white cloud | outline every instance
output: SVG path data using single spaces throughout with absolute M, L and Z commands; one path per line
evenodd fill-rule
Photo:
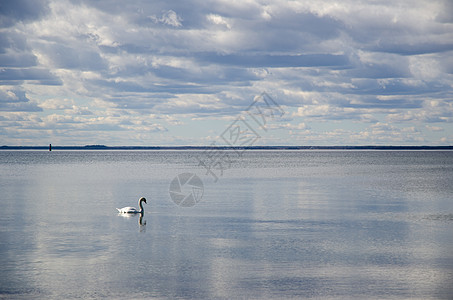
M 161 17 L 151 16 L 150 19 L 157 23 L 161 23 L 175 27 L 181 27 L 183 19 L 179 16 L 178 16 L 176 12 L 172 10 L 168 10 L 161 15 Z
M 46 100 L 42 103 L 40 105 L 43 109 L 62 110 L 70 108 L 74 105 L 74 101 L 70 99 L 63 99 L 53 98 L 55 99 L 50 99 Z
M 425 126 L 428 130 L 433 131 L 444 131 L 444 128 L 437 126 L 433 126 L 427 125 Z
M 206 17 L 208 21 L 209 21 L 214 24 L 218 25 L 222 25 L 226 27 L 227 29 L 231 29 L 231 26 L 229 22 L 223 17 L 219 15 L 215 14 L 208 14 Z

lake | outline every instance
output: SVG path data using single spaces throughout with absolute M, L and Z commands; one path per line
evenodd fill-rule
M 284 298 L 363 299 L 453 299 L 453 151 L 292 151 L 286 150 L 236 151 L 91 151 L 0 151 L 0 202 L 3 210 L 0 216 L 0 299 L 72 299 L 76 298 L 153 299 L 280 299 Z M 118 215 L 116 208 L 136 206 L 139 197 L 146 197 L 145 213 L 129 216 Z

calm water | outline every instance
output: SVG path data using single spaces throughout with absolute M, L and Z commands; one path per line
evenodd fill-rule
M 138 298 L 194 298 L 219 299 L 252 298 L 395 299 L 420 298 L 453 299 L 453 151 L 248 151 L 240 158 L 233 152 L 229 153 L 233 160 L 216 182 L 199 164 L 198 158 L 207 159 L 207 153 L 190 151 L 0 151 L 0 299 Z M 197 174 L 205 185 L 202 200 L 193 207 L 181 207 L 172 202 L 169 192 L 170 182 L 179 174 L 188 172 Z M 141 195 L 148 199 L 143 218 L 118 216 L 115 207 L 136 206 Z

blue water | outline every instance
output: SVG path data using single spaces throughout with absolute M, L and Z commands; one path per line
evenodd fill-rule
M 245 151 L 239 156 L 233 152 L 224 152 L 231 160 L 212 169 L 217 179 L 199 164 L 213 158 L 209 152 L 195 151 L 0 151 L 0 299 L 144 298 L 253 299 L 281 298 L 364 299 L 452 299 L 453 293 L 453 151 Z M 204 184 L 196 204 L 190 207 L 174 204 L 169 192 L 171 180 L 183 173 L 196 174 Z M 145 214 L 128 217 L 118 216 L 115 207 L 137 206 L 137 199 L 146 196 Z M 182 194 L 191 192 L 183 189 Z

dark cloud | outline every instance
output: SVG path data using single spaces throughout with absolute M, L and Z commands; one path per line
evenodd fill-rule
M 151 82 L 143 85 L 131 80 L 132 81 L 123 81 L 119 82 L 114 80 L 94 79 L 96 80 L 90 80 L 87 84 L 90 88 L 99 92 L 100 89 L 105 89 L 105 92 L 111 95 L 115 95 L 118 93 L 134 93 L 141 94 L 148 97 L 148 94 L 160 94 L 164 93 L 173 94 L 183 94 L 192 93 L 201 94 L 210 92 L 208 91 L 204 91 L 202 86 L 190 84 L 180 84 L 176 83 L 166 84 L 154 84 Z
M 410 42 L 406 43 L 396 42 L 391 43 L 385 42 L 380 44 L 376 46 L 370 47 L 369 50 L 374 51 L 391 53 L 403 55 L 417 55 L 435 53 L 451 51 L 453 50 L 453 44 L 449 41 L 445 42 L 441 41 L 435 42 L 416 42 L 414 43 Z
M 347 74 L 354 78 L 379 78 L 377 79 L 386 78 L 401 78 L 410 77 L 411 75 L 407 64 L 397 64 L 399 65 L 391 64 L 386 64 L 377 62 L 375 63 L 364 63 L 354 69 L 348 70 Z
M 37 64 L 37 59 L 35 55 L 28 53 L 9 53 L 7 54 L 0 54 L 0 67 L 27 67 L 36 66 Z
M 444 0 L 440 3 L 442 3 L 443 8 L 439 13 L 437 16 L 436 20 L 442 23 L 453 23 L 453 2 L 449 0 Z
M 243 85 L 250 85 L 252 81 L 255 81 L 261 78 L 249 70 L 242 67 L 223 67 L 203 68 L 195 70 L 184 68 L 179 68 L 168 66 L 162 66 L 148 71 L 151 72 L 160 78 L 171 80 L 176 82 L 179 81 L 181 87 L 185 89 L 189 88 L 193 91 L 196 86 L 199 88 L 199 92 L 204 92 L 201 90 L 212 90 L 211 87 L 217 85 L 239 84 Z M 192 83 L 189 85 L 185 84 L 187 83 Z
M 5 53 L 9 50 L 20 52 L 22 52 L 26 50 L 29 51 L 31 50 L 28 46 L 26 39 L 26 35 L 23 33 L 12 30 L 6 30 L 4 31 L 0 31 L 0 53 Z
M 15 0 L 11 1 L 7 0 L 2 0 L 0 3 L 0 27 L 9 27 L 13 25 L 18 22 L 25 22 L 23 23 L 34 21 L 41 18 L 46 15 L 49 11 L 48 4 L 48 0 Z
M 0 70 L 0 83 L 3 82 L 3 83 L 7 82 L 10 84 L 13 82 L 17 82 L 17 84 L 20 84 L 24 81 L 32 81 L 38 84 L 47 85 L 61 85 L 62 83 L 60 79 L 54 75 L 49 72 L 49 70 L 41 68 L 24 68 L 20 69 L 12 68 L 5 68 Z
M 322 54 L 292 55 L 254 54 L 253 53 L 247 54 L 231 54 L 223 55 L 215 53 L 200 53 L 195 56 L 199 61 L 227 65 L 239 66 L 247 68 L 252 68 L 267 67 L 271 68 L 290 67 L 321 67 L 325 66 L 338 67 L 345 67 L 349 65 L 348 57 L 344 55 Z
M 50 59 L 53 67 L 60 68 L 68 69 L 91 70 L 102 71 L 107 68 L 107 64 L 101 57 L 99 52 L 92 49 L 77 48 L 73 47 L 69 47 L 63 44 L 45 43 L 47 44 L 42 45 L 41 51 L 45 52 Z
M 0 89 L 0 111 L 21 112 L 30 112 L 43 111 L 36 103 L 32 103 L 27 97 L 24 91 L 20 88 L 13 88 L 9 89 Z
M 194 24 L 200 24 L 200 17 L 203 13 L 205 6 L 209 5 L 208 1 L 179 1 L 175 2 L 161 1 L 151 1 L 141 0 L 124 2 L 120 1 L 116 1 L 102 0 L 98 1 L 80 0 L 71 0 L 71 2 L 77 5 L 85 5 L 89 7 L 93 7 L 103 12 L 113 15 L 120 15 L 127 19 L 131 26 L 137 25 L 147 27 L 165 28 L 168 24 L 155 20 L 163 20 L 171 10 L 181 17 L 185 27 L 198 27 Z
M 423 108 L 423 100 L 405 99 L 381 99 L 374 97 L 362 97 L 357 101 L 349 101 L 349 103 L 341 105 L 344 107 L 359 108 L 364 108 L 371 109 L 369 108 L 378 109 L 408 109 Z
M 252 30 L 264 33 L 271 34 L 275 37 L 281 32 L 285 32 L 287 37 L 290 38 L 298 37 L 300 33 L 314 37 L 320 40 L 329 40 L 338 37 L 345 26 L 344 23 L 327 15 L 325 16 L 321 16 L 308 12 L 295 12 L 291 10 L 286 10 L 272 15 L 272 19 L 266 22 L 255 22 L 252 26 Z
M 13 68 L 23 68 L 32 67 L 36 66 L 38 62 L 36 56 L 32 52 L 26 41 L 25 35 L 21 33 L 13 31 L 4 31 L 0 33 L 0 67 Z
M 354 80 L 354 88 L 344 90 L 345 93 L 352 93 L 360 95 L 412 95 L 435 94 L 439 93 L 441 91 L 448 89 L 448 86 L 439 83 L 429 82 L 424 82 L 416 84 L 415 86 L 413 82 L 402 79 L 397 78 L 383 81 L 379 81 L 372 79 L 368 79 Z
M 60 79 L 49 71 L 49 69 L 38 66 L 39 62 L 37 56 L 33 53 L 33 49 L 28 43 L 26 34 L 18 30 L 14 30 L 13 28 L 9 28 L 4 31 L 0 32 L 0 85 L 20 85 L 26 82 L 31 82 L 40 85 L 61 85 L 62 83 Z M 19 9 L 21 5 L 26 5 L 26 3 L 19 1 L 16 6 L 9 7 L 12 9 Z M 28 19 L 28 13 L 26 8 L 24 14 Z M 36 14 L 36 16 L 40 16 L 40 14 Z

